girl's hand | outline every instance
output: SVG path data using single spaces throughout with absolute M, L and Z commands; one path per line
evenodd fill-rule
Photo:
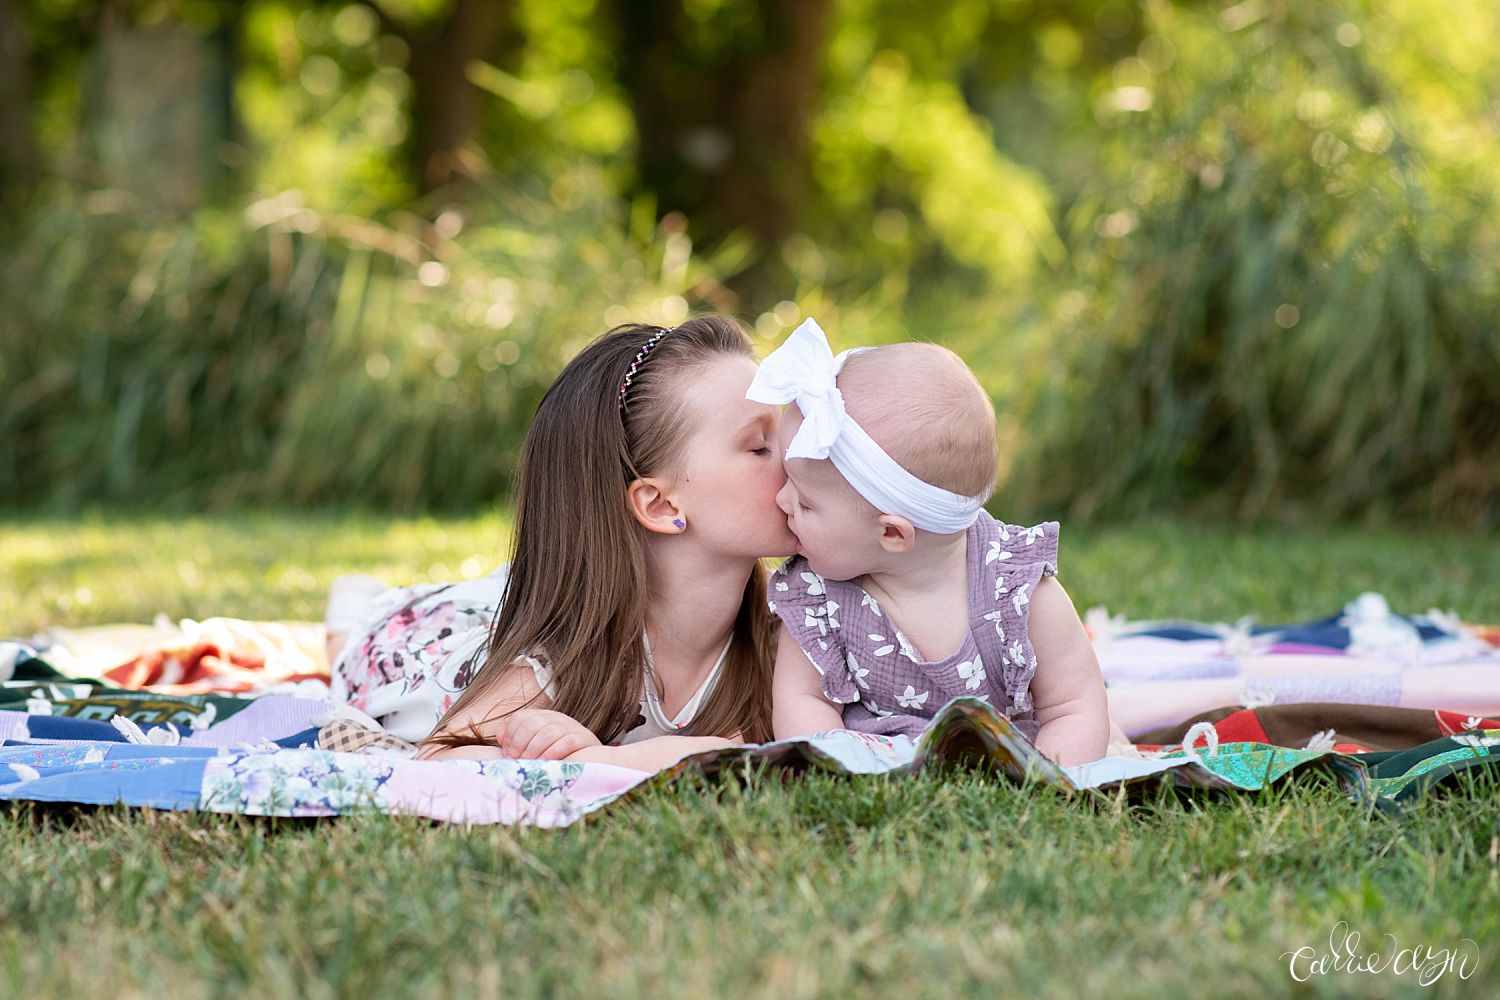
M 507 757 L 536 760 L 561 760 L 580 750 L 602 745 L 595 734 L 568 715 L 546 709 L 519 709 L 504 720 L 503 734 L 499 745 L 502 752 Z

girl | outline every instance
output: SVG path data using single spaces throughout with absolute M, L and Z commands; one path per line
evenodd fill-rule
M 770 674 L 774 642 L 760 557 L 789 555 L 796 544 L 774 499 L 785 481 L 776 444 L 778 409 L 744 399 L 756 367 L 749 337 L 730 319 L 708 316 L 668 329 L 634 324 L 609 331 L 570 362 L 544 396 L 523 446 L 517 489 L 512 562 L 489 577 L 464 584 L 408 588 L 388 593 L 344 646 L 333 672 L 334 695 L 381 719 L 393 734 L 423 741 L 421 757 L 520 757 L 602 762 L 653 770 L 710 747 L 770 739 Z

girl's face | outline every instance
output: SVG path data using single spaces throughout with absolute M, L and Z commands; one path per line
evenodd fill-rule
M 674 491 L 688 520 L 689 530 L 707 550 L 722 556 L 755 558 L 787 556 L 794 552 L 797 543 L 776 500 L 786 480 L 778 440 L 779 408 L 744 399 L 757 367 L 753 359 L 726 355 L 716 359 L 688 380 L 685 414 L 695 427 L 685 447 L 682 479 Z
M 813 571 L 829 579 L 850 580 L 869 572 L 881 557 L 879 512 L 850 486 L 829 460 L 798 459 L 785 462 L 787 478 L 776 499 L 798 541 L 798 552 L 804 555 Z M 793 404 L 785 408 L 775 450 L 777 455 L 783 455 L 802 421 L 800 410 Z

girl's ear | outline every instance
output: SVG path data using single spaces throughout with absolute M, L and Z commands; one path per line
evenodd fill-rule
M 655 533 L 673 535 L 683 533 L 685 520 L 683 513 L 667 490 L 668 484 L 663 480 L 652 477 L 633 480 L 627 487 L 627 500 L 632 516 L 647 530 Z
M 910 551 L 914 544 L 916 528 L 907 518 L 897 515 L 881 514 L 878 519 L 878 523 L 881 528 L 880 543 L 884 550 L 893 554 L 900 554 Z

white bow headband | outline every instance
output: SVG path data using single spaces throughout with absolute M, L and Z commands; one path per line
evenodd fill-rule
M 829 459 L 855 490 L 881 512 L 903 516 L 919 529 L 945 534 L 965 530 L 974 523 L 988 494 L 966 497 L 924 482 L 897 463 L 848 415 L 835 379 L 849 356 L 867 347 L 845 351 L 835 357 L 821 328 L 815 320 L 807 319 L 761 363 L 745 398 L 768 404 L 796 403 L 804 419 L 788 447 L 785 458 Z

